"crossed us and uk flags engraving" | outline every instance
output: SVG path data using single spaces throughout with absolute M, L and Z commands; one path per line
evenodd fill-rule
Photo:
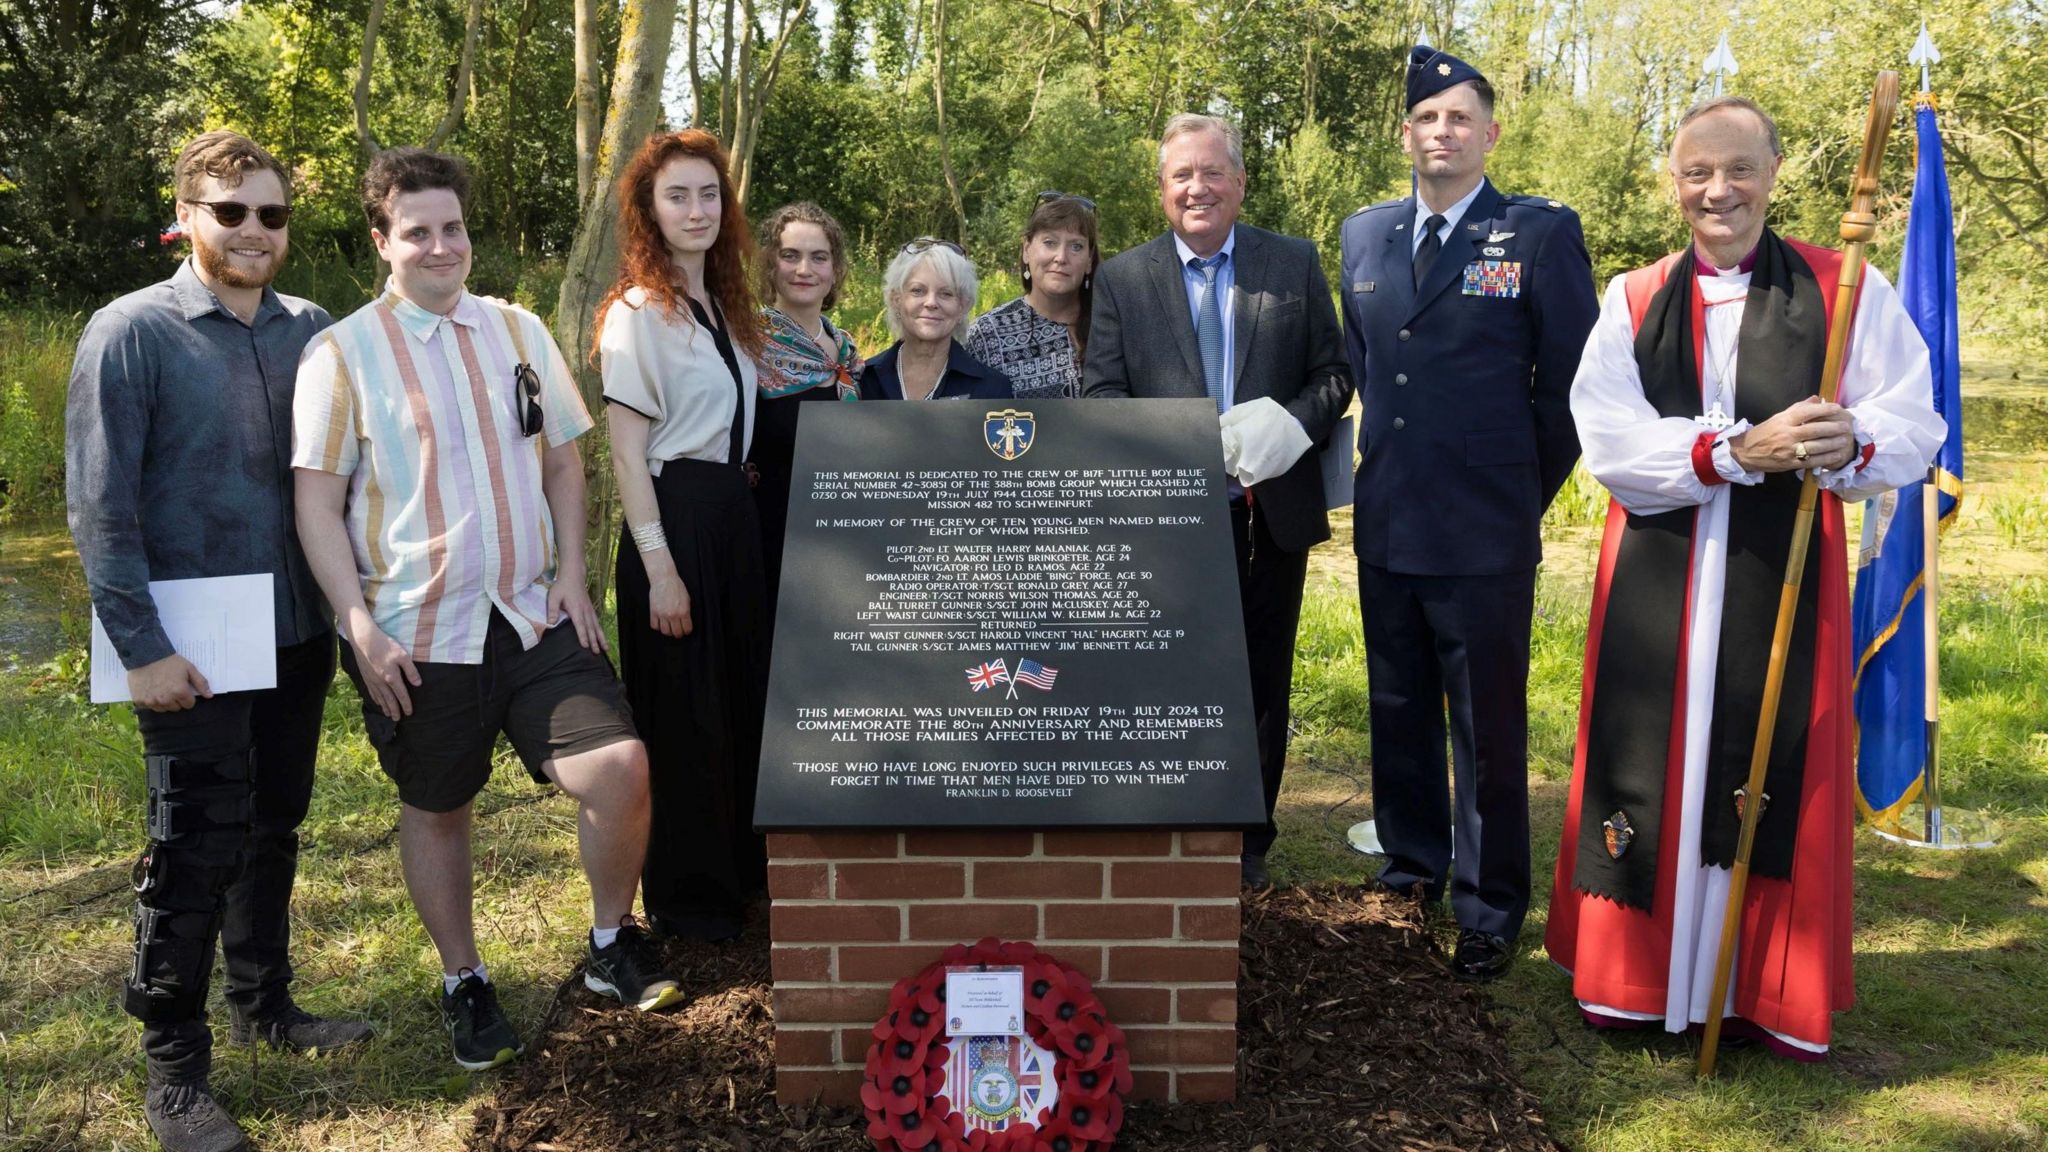
M 1009 669 L 1005 659 L 999 658 L 964 670 L 971 690 L 978 693 L 1001 684 L 1009 685 L 1006 698 L 1017 698 L 1017 685 L 1022 684 L 1045 691 L 1053 689 L 1058 674 L 1057 670 L 1030 659 L 1019 659 L 1014 675 Z

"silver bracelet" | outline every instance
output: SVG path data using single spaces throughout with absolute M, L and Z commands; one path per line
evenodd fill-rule
M 643 554 L 665 549 L 667 544 L 664 528 L 658 519 L 638 526 L 629 525 L 629 533 L 635 544 L 638 551 Z

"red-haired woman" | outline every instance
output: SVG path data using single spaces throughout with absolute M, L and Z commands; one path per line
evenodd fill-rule
M 758 388 L 755 360 L 765 344 L 762 321 L 750 286 L 748 228 L 727 173 L 727 155 L 714 135 L 688 130 L 652 136 L 627 166 L 619 184 L 622 275 L 601 306 L 594 352 L 600 361 L 612 449 L 627 531 L 619 546 L 615 573 L 623 682 L 650 758 L 653 826 L 641 891 L 651 923 L 661 934 L 715 940 L 737 935 L 746 902 L 765 880 L 765 849 L 751 829 L 767 666 L 762 634 L 765 590 L 758 520 L 744 465 Z

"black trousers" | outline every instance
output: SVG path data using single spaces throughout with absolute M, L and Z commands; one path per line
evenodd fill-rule
M 718 940 L 738 933 L 746 902 L 766 883 L 765 841 L 752 827 L 767 676 L 768 641 L 761 628 L 766 606 L 759 527 L 746 477 L 736 466 L 683 459 L 668 461 L 653 482 L 670 552 L 689 596 L 693 631 L 680 639 L 663 636 L 649 626 L 649 581 L 632 539 L 622 538 L 615 567 L 622 681 L 650 761 L 651 832 L 642 883 L 643 904 L 658 930 L 675 935 Z
M 1479 576 L 1412 576 L 1360 563 L 1360 596 L 1369 680 L 1373 801 L 1377 833 L 1388 858 L 1379 878 L 1404 890 L 1420 882 L 1431 899 L 1440 899 L 1453 864 L 1453 814 L 1444 753 L 1448 734 L 1455 782 L 1455 870 L 1448 879 L 1457 924 L 1513 939 L 1519 931 L 1529 904 L 1530 876 L 1527 794 L 1527 689 L 1535 572 Z
M 1254 501 L 1232 501 L 1232 525 L 1248 659 L 1250 687 L 1264 793 L 1266 819 L 1263 827 L 1245 833 L 1243 850 L 1246 855 L 1264 857 L 1278 836 L 1273 817 L 1286 760 L 1293 660 L 1309 554 L 1279 549 Z
M 204 1007 L 218 939 L 226 970 L 225 994 L 237 1017 L 265 1016 L 286 1002 L 290 980 L 288 907 L 295 876 L 299 828 L 309 806 L 324 703 L 335 669 L 335 637 L 330 635 L 277 650 L 278 684 L 272 689 L 216 695 L 178 713 L 136 709 L 149 785 L 149 845 L 136 865 L 136 942 L 123 1007 L 144 1024 L 143 1046 L 152 1074 L 170 1081 L 204 1076 L 210 1068 L 211 1038 Z

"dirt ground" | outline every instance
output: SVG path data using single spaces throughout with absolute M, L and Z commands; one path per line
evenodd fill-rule
M 1488 1015 L 1482 993 L 1450 979 L 1416 907 L 1403 901 L 1328 886 L 1270 892 L 1247 899 L 1241 958 L 1238 1104 L 1133 1106 L 1115 1148 L 1141 1152 L 1319 1152 L 1323 1150 L 1517 1152 L 1555 1149 L 1532 1094 L 1520 1085 L 1508 1061 L 1506 1034 Z M 575 974 L 564 982 L 529 1054 L 477 1116 L 472 1152 L 581 1152 L 585 1150 L 682 1149 L 733 1152 L 858 1152 L 869 1147 L 858 1113 L 774 1103 L 767 942 L 759 928 L 728 946 L 675 945 L 667 958 L 692 999 L 673 1014 L 645 1016 L 605 1009 Z

